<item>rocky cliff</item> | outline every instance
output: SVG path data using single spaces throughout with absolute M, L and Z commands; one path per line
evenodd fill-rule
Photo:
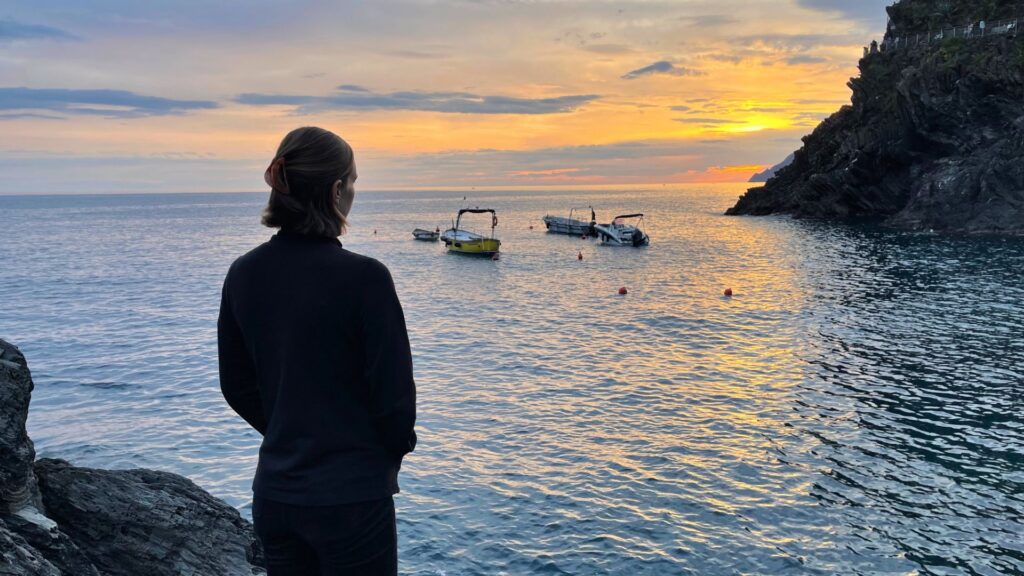
M 249 523 L 233 508 L 211 496 L 189 480 L 173 474 L 142 469 L 114 471 L 78 468 L 60 460 L 35 460 L 35 452 L 25 428 L 33 382 L 25 358 L 16 347 L 0 339 L 0 576 L 167 576 L 187 574 L 193 576 L 249 576 L 262 573 L 262 556 Z
M 766 182 L 777 174 L 781 169 L 790 164 L 793 160 L 793 154 L 791 152 L 782 162 L 770 167 L 763 171 L 755 174 L 747 181 L 751 183 L 762 183 Z
M 936 34 L 938 28 L 995 18 L 1012 17 L 1017 7 L 985 0 L 952 3 L 935 0 L 904 0 L 889 8 L 890 26 L 881 49 L 868 53 L 860 62 L 860 77 L 851 80 L 852 101 L 806 136 L 792 163 L 780 171 L 762 187 L 750 189 L 726 214 L 735 215 L 761 215 L 783 213 L 812 218 L 875 218 L 904 229 L 965 233 L 1024 234 L 1024 38 L 1011 27 L 981 37 L 978 27 L 967 38 Z

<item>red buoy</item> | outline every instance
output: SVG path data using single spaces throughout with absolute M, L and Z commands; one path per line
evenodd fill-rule
M 733 295 L 733 290 L 730 288 L 726 288 L 724 291 L 724 296 L 727 297 L 732 297 Z
M 626 287 L 622 287 L 618 290 L 618 294 L 621 295 L 627 295 L 628 293 L 628 291 Z
M 579 261 L 582 261 L 584 258 L 581 251 L 578 251 L 578 255 L 577 257 Z

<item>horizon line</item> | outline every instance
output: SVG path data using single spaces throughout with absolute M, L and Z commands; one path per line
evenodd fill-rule
M 604 190 L 658 188 L 673 186 L 750 184 L 752 188 L 762 183 L 737 180 L 735 181 L 702 181 L 602 184 L 516 185 L 441 186 L 425 186 L 413 187 L 403 186 L 357 189 L 355 193 L 428 192 L 493 192 L 560 190 Z M 74 192 L 0 192 L 0 197 L 80 196 L 176 195 L 189 194 L 248 194 L 269 193 L 269 190 L 233 189 L 234 190 L 180 191 L 150 191 Z

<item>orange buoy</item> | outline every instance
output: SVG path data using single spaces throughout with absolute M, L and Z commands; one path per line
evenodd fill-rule
M 726 288 L 724 291 L 724 296 L 727 297 L 732 297 L 733 295 L 733 290 L 730 288 Z
M 628 293 L 628 291 L 626 287 L 622 287 L 618 290 L 618 294 L 621 295 L 627 295 Z
M 581 251 L 578 251 L 578 254 L 577 259 L 580 261 L 582 261 L 584 258 Z

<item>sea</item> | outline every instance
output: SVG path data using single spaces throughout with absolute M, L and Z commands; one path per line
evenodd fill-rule
M 839 224 L 782 217 L 744 218 L 722 216 L 744 188 L 741 184 L 581 190 L 358 192 L 344 247 L 381 260 L 393 274 L 409 327 L 418 389 L 418 448 L 404 460 L 397 502 L 401 573 L 422 576 L 491 575 L 1024 574 L 1024 240 L 899 232 L 874 224 Z M 28 425 L 38 453 L 88 467 L 162 469 L 184 475 L 248 516 L 260 436 L 227 406 L 219 390 L 215 327 L 222 281 L 231 261 L 272 236 L 259 222 L 266 193 L 0 197 L 0 336 L 22 347 L 36 382 Z M 644 212 L 650 247 L 615 249 L 584 238 L 546 234 L 541 218 L 592 205 L 602 222 L 620 214 Z M 441 244 L 414 241 L 413 228 L 445 229 L 461 207 L 496 208 L 502 249 L 499 260 L 447 254 Z M 468 224 L 489 232 L 489 216 L 470 217 Z

